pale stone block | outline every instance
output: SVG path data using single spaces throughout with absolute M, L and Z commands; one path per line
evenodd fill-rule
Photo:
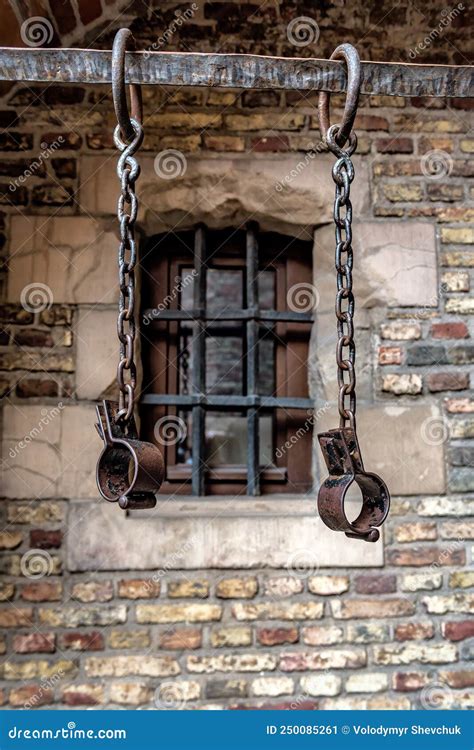
M 103 445 L 95 428 L 96 417 L 94 405 L 80 405 L 66 407 L 63 414 L 62 431 L 60 448 L 61 452 L 62 468 L 59 484 L 59 495 L 64 497 L 93 498 L 99 497 L 95 476 L 95 469 L 98 457 Z
M 61 402 L 56 406 L 21 405 L 21 410 L 13 405 L 6 405 L 3 423 L 4 446 L 3 493 L 8 498 L 31 498 L 60 497 L 97 498 L 98 494 L 95 482 L 95 464 L 102 446 L 94 427 L 95 415 L 93 406 L 63 406 Z
M 114 226 L 111 230 L 106 221 L 96 221 L 89 217 L 65 216 L 60 217 L 30 216 L 12 216 L 9 271 L 8 280 L 8 302 L 20 301 L 22 290 L 28 285 L 34 283 L 45 284 L 51 291 L 51 303 L 111 303 L 117 301 L 118 289 L 116 265 L 118 240 Z
M 116 309 L 108 309 L 81 307 L 78 312 L 75 329 L 76 347 L 76 392 L 79 399 L 99 399 L 101 395 L 115 381 L 118 356 L 118 340 L 116 336 L 116 325 L 117 313 Z
M 154 170 L 154 157 L 149 156 L 140 158 L 142 170 L 139 180 L 141 210 L 139 220 L 149 234 L 158 233 L 178 226 L 182 229 L 190 228 L 199 220 L 212 228 L 241 224 L 251 216 L 266 230 L 294 233 L 296 228 L 307 227 L 310 238 L 313 225 L 331 221 L 334 186 L 331 175 L 333 157 L 327 154 L 319 154 L 315 159 L 306 159 L 298 154 L 258 155 L 252 154 L 198 158 L 189 157 L 179 175 L 172 179 L 163 179 Z M 87 156 L 82 156 L 80 169 L 82 178 L 80 204 L 92 214 L 108 215 L 116 211 L 117 179 L 108 156 Z M 354 194 L 354 211 L 359 214 L 368 207 L 368 170 L 365 162 L 356 157 L 355 162 L 360 187 Z
M 407 406 L 377 405 L 360 407 L 357 412 L 357 427 L 360 446 L 366 470 L 380 475 L 384 480 L 392 495 L 413 495 L 442 493 L 445 489 L 444 454 L 443 443 L 437 439 L 430 439 L 431 430 L 435 430 L 437 425 L 443 425 L 443 418 L 438 406 L 434 404 L 416 404 Z M 317 431 L 321 432 L 337 426 L 339 421 L 336 407 L 324 413 L 317 425 Z M 328 474 L 319 450 L 317 451 L 320 475 L 323 479 Z
M 358 307 L 386 306 L 390 307 L 413 306 L 417 308 L 436 307 L 439 302 L 439 291 L 437 285 L 437 271 L 435 229 L 430 223 L 385 221 L 356 221 L 353 226 L 354 272 L 354 289 Z M 314 247 L 315 282 L 320 296 L 319 311 L 330 310 L 334 304 L 334 230 L 331 225 L 315 230 Z
M 57 487 L 61 472 L 61 461 L 59 450 L 61 430 L 62 406 L 21 405 L 7 404 L 4 409 L 3 422 L 3 449 L 2 494 L 9 498 L 35 498 L 53 497 L 57 495 Z
M 383 542 L 369 545 L 339 544 L 338 535 L 325 527 L 317 516 L 315 502 L 302 499 L 295 501 L 300 510 L 292 514 L 290 503 L 286 501 L 282 509 L 281 500 L 271 501 L 261 497 L 252 507 L 258 507 L 258 511 L 253 513 L 246 508 L 247 501 L 241 500 L 236 514 L 224 514 L 225 500 L 214 505 L 211 501 L 204 503 L 202 509 L 193 501 L 194 511 L 179 500 L 173 500 L 146 514 L 134 514 L 134 518 L 128 518 L 115 507 L 105 502 L 95 504 L 71 502 L 69 516 L 70 537 L 68 566 L 71 571 L 81 570 L 176 569 L 285 567 L 297 558 L 299 571 L 306 563 L 311 571 L 317 566 L 348 567 L 379 566 L 383 564 Z

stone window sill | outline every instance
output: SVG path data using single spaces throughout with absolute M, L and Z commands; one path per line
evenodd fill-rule
M 325 527 L 318 517 L 315 497 L 279 496 L 204 499 L 186 498 L 162 499 L 153 511 L 136 511 L 127 516 L 114 505 L 103 502 L 92 508 L 90 502 L 71 501 L 68 524 L 78 541 L 69 545 L 69 569 L 73 571 L 90 570 L 155 570 L 282 568 L 298 573 L 303 567 L 313 571 L 321 567 L 374 567 L 383 565 L 383 541 L 372 544 L 350 539 Z

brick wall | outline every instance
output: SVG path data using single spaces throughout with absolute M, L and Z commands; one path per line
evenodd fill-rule
M 436 226 L 439 287 L 431 306 L 391 307 L 369 332 L 376 367 L 373 398 L 387 406 L 439 403 L 444 416 L 427 427 L 426 439 L 444 447 L 448 491 L 441 495 L 426 495 L 420 467 L 420 493 L 395 497 L 385 537 L 384 570 L 353 569 L 185 571 L 70 572 L 66 563 L 67 544 L 81 544 L 67 524 L 71 466 L 51 493 L 8 495 L 2 502 L 0 615 L 1 699 L 3 706 L 96 706 L 348 708 L 470 707 L 473 702 L 473 672 L 469 671 L 473 575 L 468 569 L 474 528 L 468 518 L 474 485 L 473 457 L 472 344 L 473 192 L 472 125 L 467 102 L 371 96 L 362 99 L 356 124 L 360 149 L 369 167 L 371 203 L 367 218 L 403 223 L 420 219 Z M 81 167 L 84 154 L 101 155 L 114 170 L 110 92 L 103 88 L 19 85 L 4 91 L 0 112 L 2 242 L 5 278 L 11 256 L 20 251 L 25 239 L 9 232 L 13 216 L 39 216 L 34 231 L 47 242 L 51 216 L 87 217 L 78 190 L 85 187 Z M 149 15 L 138 1 L 129 9 L 140 48 L 153 45 L 166 28 L 174 29 L 167 49 L 237 51 L 327 57 L 342 40 L 356 43 L 363 59 L 410 61 L 410 53 L 441 21 L 444 4 L 400 5 L 334 4 L 317 11 L 303 3 L 206 3 L 178 27 L 173 5 Z M 315 94 L 146 89 L 146 151 L 151 156 L 168 147 L 188 154 L 293 153 L 296 163 L 318 139 Z M 7 405 L 22 416 L 27 404 L 48 410 L 82 404 L 78 371 L 78 306 L 54 303 L 40 312 L 30 311 L 18 301 L 3 307 L 1 392 Z M 460 14 L 415 62 L 466 63 L 468 38 L 462 32 L 467 20 Z M 287 38 L 287 24 L 297 16 L 315 16 L 320 32 L 318 44 L 295 48 Z M 86 43 L 110 47 L 111 33 L 98 27 Z M 41 438 L 28 447 L 33 465 L 43 459 Z M 332 97 L 334 119 L 340 111 L 341 97 Z

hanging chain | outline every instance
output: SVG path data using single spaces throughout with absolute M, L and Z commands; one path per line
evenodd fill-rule
M 350 186 L 354 178 L 354 168 L 351 157 L 357 146 L 357 136 L 351 132 L 348 145 L 344 150 L 337 144 L 336 139 L 339 129 L 339 125 L 332 125 L 327 132 L 326 139 L 328 147 L 337 158 L 332 170 L 332 175 L 335 185 L 334 216 L 336 245 L 335 252 L 335 264 L 337 276 L 337 290 L 335 308 L 337 320 L 337 334 L 336 359 L 338 370 L 337 376 L 339 389 L 338 404 L 340 419 L 340 427 L 344 428 L 348 422 L 355 432 L 356 392 L 355 358 L 356 351 L 353 320 L 355 304 L 352 277 L 353 261 L 352 238 L 352 206 L 350 198 Z
M 136 366 L 134 360 L 134 347 L 136 331 L 135 312 L 135 267 L 137 256 L 134 229 L 138 211 L 138 201 L 135 191 L 135 184 L 140 172 L 140 167 L 134 156 L 143 141 L 143 130 L 138 120 L 130 118 L 135 134 L 133 140 L 128 144 L 121 139 L 120 124 L 116 128 L 114 134 L 114 143 L 121 153 L 117 166 L 117 174 L 121 184 L 121 192 L 118 200 L 117 213 L 120 230 L 120 243 L 118 251 L 119 285 L 119 310 L 117 322 L 117 330 L 119 341 L 119 360 L 117 370 L 117 381 L 119 389 L 119 408 L 116 419 L 123 424 L 129 423 L 133 415 L 136 384 Z

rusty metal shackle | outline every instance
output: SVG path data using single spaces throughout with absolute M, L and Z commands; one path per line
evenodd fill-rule
M 98 459 L 96 474 L 97 483 L 101 496 L 109 502 L 117 502 L 123 510 L 131 509 L 152 508 L 156 503 L 155 494 L 163 481 L 164 471 L 164 463 L 160 452 L 154 444 L 139 440 L 134 418 L 133 417 L 124 428 L 116 418 L 119 407 L 118 403 L 104 400 L 96 409 L 98 420 L 96 428 L 105 445 Z
M 115 113 L 124 139 L 128 141 L 133 140 L 136 134 L 136 130 L 133 126 L 131 118 L 141 124 L 143 119 L 143 109 L 141 88 L 139 84 L 133 83 L 129 84 L 131 111 L 131 117 L 128 108 L 125 81 L 125 61 L 127 46 L 135 50 L 135 42 L 131 30 L 122 27 L 115 35 L 112 51 L 112 90 Z
M 387 517 L 390 506 L 390 495 L 385 483 L 378 475 L 365 471 L 355 430 L 351 427 L 331 430 L 318 435 L 320 446 L 325 460 L 329 475 L 319 490 L 318 499 L 318 509 L 321 518 L 328 527 L 336 531 L 343 531 L 348 537 L 360 539 L 370 542 L 376 542 L 380 536 L 378 528 Z M 350 487 L 355 482 L 362 493 L 362 508 L 357 518 L 350 523 L 344 509 L 346 495 Z
M 361 81 L 361 67 L 359 55 L 356 49 L 353 45 L 346 43 L 337 47 L 331 55 L 330 60 L 341 60 L 345 62 L 347 67 L 347 86 L 346 97 L 342 120 L 338 127 L 338 131 L 335 139 L 338 145 L 342 147 L 349 138 L 353 126 L 357 111 Z M 318 100 L 318 113 L 320 130 L 322 138 L 326 143 L 328 131 L 331 126 L 329 109 L 330 93 L 320 90 Z

